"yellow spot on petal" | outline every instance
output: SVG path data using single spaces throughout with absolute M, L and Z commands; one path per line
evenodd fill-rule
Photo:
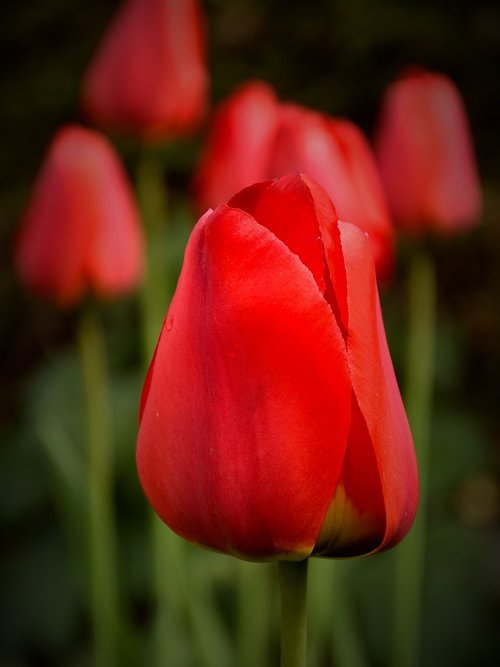
M 346 557 L 358 556 L 367 554 L 374 550 L 383 539 L 385 527 L 385 522 L 372 511 L 360 512 L 354 505 L 346 493 L 343 484 L 339 483 L 336 492 L 323 521 L 313 554 L 315 556 Z

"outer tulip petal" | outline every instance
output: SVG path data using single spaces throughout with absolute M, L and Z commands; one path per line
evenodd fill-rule
M 144 270 L 144 245 L 138 210 L 121 164 L 116 160 L 108 145 L 103 145 L 101 154 L 89 151 L 82 151 L 80 157 L 82 169 L 86 170 L 90 194 L 86 214 L 89 222 L 94 216 L 93 233 L 85 267 L 89 282 L 96 293 L 104 297 L 111 296 L 140 283 Z
M 152 505 L 164 521 L 183 537 L 212 548 L 261 560 L 270 557 L 303 558 L 311 552 L 338 479 L 345 452 L 351 396 L 344 342 L 334 316 L 307 267 L 272 233 L 243 211 L 223 206 L 197 224 L 187 247 L 182 274 L 159 342 L 143 404 L 138 444 L 138 467 L 141 481 Z
M 386 522 L 384 500 L 382 493 L 378 467 L 371 438 L 356 398 L 353 393 L 352 402 L 350 432 L 341 476 L 318 537 L 314 555 L 321 556 L 349 557 L 367 554 L 378 548 L 385 531 Z
M 16 240 L 14 256 L 17 273 L 21 281 L 27 288 L 54 299 L 61 304 L 68 304 L 77 300 L 84 290 L 86 281 L 84 270 L 85 257 L 90 244 L 89 229 L 84 220 L 83 211 L 78 205 L 82 194 L 79 184 L 74 181 L 71 171 L 67 169 L 66 150 L 60 151 L 61 135 L 58 135 L 41 170 Z
M 352 410 L 350 448 L 353 442 L 352 431 L 356 432 L 358 441 L 365 435 L 373 450 L 372 464 L 376 462 L 376 472 L 371 471 L 369 461 L 366 466 L 357 466 L 355 473 L 368 476 L 365 489 L 346 469 L 345 487 L 352 505 L 363 513 L 363 509 L 370 508 L 375 512 L 374 523 L 380 531 L 378 544 L 372 543 L 373 550 L 379 550 L 394 545 L 407 533 L 415 516 L 418 498 L 417 467 L 411 434 L 388 350 L 377 291 L 375 275 L 366 238 L 355 226 L 344 223 L 339 223 L 347 280 L 347 295 L 349 314 L 349 328 L 347 342 L 353 392 L 359 408 Z M 377 492 L 373 493 L 375 476 L 379 479 L 385 512 L 385 530 L 381 530 L 380 503 L 377 499 Z M 358 451 L 368 450 L 369 443 L 357 442 Z M 354 449 L 346 456 L 356 456 Z
M 269 229 L 295 253 L 310 270 L 319 288 L 332 308 L 342 331 L 346 330 L 348 317 L 345 296 L 345 274 L 341 255 L 331 262 L 329 267 L 325 252 L 326 242 L 333 248 L 340 248 L 340 240 L 335 209 L 326 192 L 316 183 L 304 175 L 295 172 L 274 181 L 268 181 L 245 188 L 230 200 L 229 205 L 240 208 L 248 212 L 261 224 Z M 343 298 L 339 301 L 336 296 L 337 292 L 343 294 Z M 334 291 L 332 281 L 335 285 Z

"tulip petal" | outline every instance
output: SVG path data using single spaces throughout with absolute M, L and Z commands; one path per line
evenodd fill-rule
M 347 280 L 347 294 L 349 314 L 348 353 L 353 389 L 359 409 L 352 412 L 351 429 L 356 429 L 359 438 L 363 432 L 368 437 L 372 447 L 385 508 L 385 531 L 380 534 L 380 540 L 375 550 L 386 548 L 398 542 L 409 529 L 416 512 L 418 497 L 417 467 L 411 434 L 388 349 L 377 290 L 375 273 L 367 239 L 359 229 L 346 223 L 339 223 Z M 352 484 L 351 501 L 356 508 L 367 508 L 370 502 L 369 483 L 364 491 L 360 485 L 350 481 L 348 471 L 343 471 L 347 474 L 346 489 Z M 360 449 L 369 447 L 366 443 L 357 444 Z M 373 479 L 372 472 L 367 470 L 368 478 Z M 374 510 L 379 514 L 379 509 L 374 502 Z M 351 433 L 349 448 L 353 439 Z
M 327 269 L 318 221 L 312 195 L 305 181 L 297 174 L 291 174 L 278 180 L 264 183 L 264 187 L 250 189 L 251 202 L 245 190 L 230 201 L 230 205 L 243 208 L 259 222 L 270 230 L 294 253 L 298 255 L 303 264 L 309 268 L 321 292 L 324 293 L 326 289 L 325 276 Z M 330 219 L 334 225 L 337 219 L 332 205 Z M 248 200 L 243 203 L 243 196 Z
M 294 172 L 282 178 L 257 184 L 244 189 L 230 200 L 229 205 L 240 208 L 251 214 L 258 222 L 269 229 L 295 253 L 310 270 L 320 290 L 331 306 L 341 330 L 345 332 L 348 320 L 347 305 L 345 297 L 345 274 L 340 247 L 340 239 L 335 209 L 326 192 L 315 182 L 299 172 Z M 325 254 L 330 249 L 335 255 L 329 263 Z M 343 296 L 337 301 L 337 292 Z
M 139 285 L 144 269 L 144 246 L 139 214 L 123 168 L 114 155 L 109 144 L 104 140 L 97 151 L 97 145 L 90 150 L 80 149 L 80 182 L 87 185 L 89 194 L 86 208 L 87 224 L 91 224 L 93 233 L 85 267 L 89 281 L 96 293 L 103 297 L 111 296 L 125 290 L 131 285 Z
M 222 206 L 197 224 L 188 244 L 182 274 L 161 335 L 143 403 L 137 454 L 140 479 L 150 501 L 162 519 L 175 531 L 190 541 L 255 560 L 275 557 L 302 558 L 310 554 L 337 483 L 345 453 L 352 391 L 348 373 L 345 345 L 336 320 L 307 267 L 275 235 L 242 210 Z
M 352 399 L 350 432 L 341 476 L 318 537 L 314 555 L 323 556 L 350 557 L 367 554 L 378 548 L 385 530 L 386 522 L 384 500 L 382 493 L 378 467 L 371 438 L 354 393 Z
M 52 297 L 62 305 L 68 305 L 78 300 L 87 285 L 84 271 L 85 257 L 90 244 L 88 228 L 82 209 L 78 204 L 82 199 L 79 185 L 74 178 L 59 150 L 60 140 L 56 139 L 54 146 L 41 170 L 16 240 L 14 257 L 18 274 L 25 286 L 45 296 Z

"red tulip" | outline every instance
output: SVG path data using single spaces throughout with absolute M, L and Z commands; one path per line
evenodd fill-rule
M 66 306 L 79 299 L 87 288 L 101 296 L 110 297 L 131 290 L 140 282 L 143 270 L 143 239 L 137 211 L 130 187 L 118 157 L 108 140 L 100 134 L 76 125 L 62 127 L 54 138 L 37 179 L 34 191 L 23 220 L 15 248 L 15 264 L 21 280 L 27 287 Z
M 421 232 L 431 228 L 443 232 L 456 232 L 477 224 L 481 213 L 481 192 L 466 112 L 458 90 L 450 80 L 443 75 L 418 70 L 407 73 L 389 87 L 384 98 L 376 140 L 376 153 L 389 201 L 396 223 L 409 232 Z
M 355 124 L 343 119 L 334 119 L 295 105 L 284 105 L 268 177 L 280 176 L 297 167 L 323 186 L 334 203 L 339 218 L 356 225 L 369 235 L 379 276 L 387 277 L 391 274 L 393 266 L 393 230 L 383 188 L 373 153 L 367 139 Z
M 208 77 L 205 66 L 201 17 L 198 0 L 125 0 L 99 47 L 86 73 L 83 84 L 83 107 L 89 118 L 101 125 L 131 132 L 154 139 L 186 132 L 195 128 L 202 119 L 207 107 L 207 89 Z
M 211 132 L 199 162 L 194 183 L 194 191 L 197 207 L 201 211 L 227 201 L 232 194 L 251 184 L 266 178 L 271 157 L 280 111 L 279 103 L 272 88 L 263 82 L 251 81 L 242 85 L 224 102 L 219 106 L 214 117 Z
M 300 559 L 310 555 L 354 556 L 386 549 L 402 539 L 413 521 L 418 496 L 416 466 L 411 436 L 388 351 L 380 310 L 373 261 L 367 238 L 355 226 L 339 222 L 327 193 L 305 176 L 296 174 L 251 186 L 199 220 L 188 243 L 181 275 L 146 380 L 142 396 L 137 458 L 139 475 L 146 494 L 159 516 L 179 535 L 197 544 L 249 559 Z
M 324 187 L 333 201 L 341 219 L 354 223 L 370 236 L 379 275 L 386 277 L 391 273 L 393 261 L 393 234 L 383 189 L 371 149 L 361 130 L 348 121 L 335 119 L 296 105 L 279 104 L 271 88 L 263 83 L 251 82 L 238 90 L 220 106 L 195 177 L 195 200 L 200 211 L 227 201 L 233 192 L 256 181 L 282 176 L 295 168 L 307 174 Z

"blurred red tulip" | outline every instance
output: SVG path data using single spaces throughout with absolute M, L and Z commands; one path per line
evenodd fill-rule
M 33 193 L 22 222 L 15 248 L 15 264 L 21 281 L 29 288 L 64 305 L 75 303 L 88 288 L 103 297 L 111 297 L 135 288 L 140 281 L 143 270 L 143 243 L 142 232 L 134 199 L 118 156 L 106 138 L 95 132 L 76 125 L 62 127 L 54 138 L 37 179 Z
M 327 194 L 308 178 L 297 173 L 251 186 L 199 220 L 189 240 L 181 275 L 143 389 L 137 455 L 138 471 L 145 492 L 158 515 L 179 535 L 197 544 L 248 559 L 300 559 L 309 556 L 359 556 L 391 547 L 407 534 L 416 511 L 418 486 L 413 444 L 386 343 L 370 247 L 364 234 L 355 226 L 339 222 Z
M 197 127 L 206 112 L 208 79 L 205 63 L 201 11 L 197 0 L 125 0 L 99 47 L 84 77 L 82 97 L 84 110 L 90 119 L 100 125 L 134 133 L 150 139 L 157 139 L 191 131 Z
M 281 176 L 296 169 L 310 176 L 326 189 L 334 203 L 340 218 L 357 225 L 371 237 L 378 275 L 387 278 L 391 273 L 393 262 L 393 231 L 378 170 L 369 144 L 359 128 L 347 121 L 333 118 L 296 105 L 280 104 L 269 85 L 258 82 L 249 82 L 234 93 L 219 107 L 195 177 L 194 194 L 197 207 L 201 211 L 227 201 L 231 193 L 256 181 Z
M 273 156 L 267 176 L 277 177 L 297 168 L 311 177 L 323 186 L 334 203 L 339 218 L 356 225 L 369 235 L 379 277 L 388 278 L 392 273 L 394 257 L 393 240 L 393 230 L 383 188 L 375 159 L 368 141 L 358 127 L 348 120 L 332 118 L 295 105 L 283 105 Z
M 193 186 L 196 205 L 200 212 L 227 201 L 232 194 L 251 184 L 262 180 L 267 177 L 268 166 L 270 162 L 280 111 L 279 103 L 272 88 L 264 82 L 252 81 L 242 85 L 225 101 L 221 103 L 215 114 L 209 136 L 197 168 Z
M 431 228 L 443 232 L 458 232 L 476 224 L 481 216 L 482 198 L 481 191 L 467 117 L 463 102 L 455 85 L 444 75 L 414 69 L 389 86 L 384 98 L 376 138 L 376 153 L 391 209 L 396 223 L 408 232 L 422 232 Z

